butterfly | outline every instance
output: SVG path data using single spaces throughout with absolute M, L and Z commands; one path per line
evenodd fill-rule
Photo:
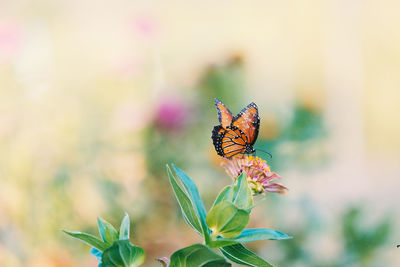
M 258 113 L 258 108 L 256 104 L 252 102 L 235 116 L 233 116 L 229 109 L 219 100 L 215 98 L 215 104 L 217 108 L 220 125 L 214 127 L 212 131 L 212 138 L 214 146 L 218 155 L 228 158 L 238 154 L 251 154 L 255 152 L 253 146 L 257 138 L 259 130 L 260 120 Z

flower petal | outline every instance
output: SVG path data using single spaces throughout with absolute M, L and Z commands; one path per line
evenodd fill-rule
M 279 183 L 269 183 L 271 184 L 264 185 L 264 190 L 268 192 L 274 193 L 285 194 L 288 189 L 284 186 Z

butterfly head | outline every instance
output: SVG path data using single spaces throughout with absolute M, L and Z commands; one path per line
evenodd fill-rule
M 255 149 L 251 146 L 253 145 L 247 144 L 246 143 L 245 148 L 244 154 L 251 154 L 255 153 Z

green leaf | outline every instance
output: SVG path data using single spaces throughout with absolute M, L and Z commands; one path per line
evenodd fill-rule
M 189 196 L 193 201 L 198 211 L 200 218 L 204 219 L 205 221 L 206 213 L 206 212 L 198 190 L 197 187 L 191 178 L 184 173 L 183 171 L 178 168 L 173 164 L 172 165 L 173 169 L 189 194 Z
M 204 245 L 200 244 L 195 244 L 177 251 L 172 254 L 171 259 L 170 267 L 228 267 L 232 265 L 226 261 L 225 258 Z
M 232 186 L 226 186 L 219 194 L 215 201 L 213 205 L 213 207 L 217 205 L 218 204 L 223 201 L 227 201 L 231 202 L 233 198 L 233 191 Z
M 145 254 L 144 250 L 140 247 L 133 245 L 127 240 L 116 240 L 112 246 L 104 251 L 102 257 L 102 265 L 105 267 L 135 267 L 140 265 L 144 262 L 145 258 Z
M 231 239 L 220 238 L 220 239 L 209 241 L 211 242 L 207 245 L 211 248 L 219 248 L 232 245 L 238 244 L 238 242 Z
M 240 176 L 238 177 L 233 189 L 233 201 L 232 201 L 238 208 L 247 210 L 252 208 L 254 202 L 253 199 L 252 192 L 248 184 L 247 179 L 245 172 L 242 172 Z
M 227 246 L 220 248 L 221 252 L 230 260 L 236 263 L 247 266 L 260 267 L 271 267 L 273 266 L 260 257 L 253 252 L 247 249 L 247 248 L 240 244 L 236 244 L 236 245 Z
M 119 239 L 121 240 L 128 239 L 129 241 L 130 229 L 130 222 L 129 215 L 126 213 L 121 223 L 121 225 L 119 231 Z
M 263 228 L 259 228 L 257 229 L 247 229 L 243 230 L 241 234 L 238 236 L 234 238 L 218 238 L 217 240 L 213 241 L 210 247 L 216 248 L 217 247 L 221 247 L 234 244 L 237 243 L 242 243 L 263 240 L 281 240 L 293 238 L 283 233 L 275 230 Z
M 219 202 L 219 204 L 212 208 L 207 216 L 206 221 L 209 228 L 212 229 L 213 235 L 216 236 L 220 235 L 220 236 L 228 238 L 232 238 L 238 236 L 243 230 L 247 226 L 250 217 L 248 212 L 244 210 L 238 208 L 230 202 L 226 201 Z
M 90 254 L 94 256 L 99 262 L 100 263 L 101 263 L 102 257 L 102 253 L 103 255 L 102 251 L 101 251 L 97 249 L 92 247 L 90 251 Z
M 100 234 L 104 242 L 105 242 L 111 246 L 116 239 L 117 241 L 119 236 L 117 230 L 109 223 L 103 219 L 99 217 L 97 218 L 98 222 L 98 226 Z
M 177 176 L 180 180 L 181 182 L 184 186 L 188 195 L 195 207 L 199 216 L 201 226 L 203 235 L 205 239 L 207 245 L 210 241 L 210 229 L 207 227 L 206 222 L 206 212 L 198 190 L 195 184 L 190 177 L 186 175 L 183 171 L 178 168 L 173 164 L 172 165 L 172 166 Z
M 175 195 L 181 208 L 183 215 L 186 221 L 190 226 L 201 234 L 203 233 L 202 231 L 202 227 L 200 226 L 198 213 L 197 213 L 191 200 L 185 192 L 185 191 L 181 189 L 181 188 L 176 181 L 169 167 L 167 165 L 167 170 L 170 182 L 173 189 Z
M 91 246 L 96 248 L 101 251 L 103 251 L 109 247 L 108 245 L 96 237 L 92 235 L 85 233 L 74 231 L 63 230 L 65 233 Z
M 243 230 L 241 234 L 233 239 L 234 241 L 241 242 L 249 242 L 261 240 L 278 240 L 289 239 L 293 237 L 287 235 L 284 233 L 271 229 L 262 228 L 258 228 L 256 229 L 247 229 Z

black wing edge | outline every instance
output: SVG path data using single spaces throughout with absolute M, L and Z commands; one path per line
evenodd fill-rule
M 220 125 L 216 126 L 215 126 L 212 131 L 212 135 L 211 137 L 213 141 L 213 144 L 218 155 L 223 157 L 224 155 L 224 153 L 222 147 L 222 140 L 225 134 L 225 132 L 219 133 L 221 129 L 223 129 L 224 128 Z
M 252 102 L 249 104 L 244 108 L 235 116 L 233 117 L 232 122 L 232 123 L 245 113 L 249 108 L 254 107 L 257 111 L 257 116 L 256 120 L 260 121 L 259 120 L 258 110 L 258 106 L 253 102 Z
M 229 112 L 232 117 L 232 122 L 233 120 L 233 116 L 231 112 L 219 99 L 215 98 L 214 102 L 217 109 L 218 115 L 218 119 L 221 125 L 222 123 L 222 117 L 220 109 L 218 108 L 218 104 L 220 104 L 225 107 L 228 112 Z
M 257 116 L 254 122 L 253 123 L 253 124 L 255 128 L 255 132 L 254 139 L 252 143 L 249 145 L 253 146 L 258 137 L 259 131 L 260 121 L 260 119 L 257 113 Z

